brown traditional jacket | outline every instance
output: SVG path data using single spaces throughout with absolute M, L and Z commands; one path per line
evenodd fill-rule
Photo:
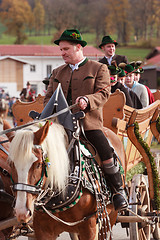
M 72 104 L 74 104 L 77 97 L 84 96 L 88 98 L 89 102 L 89 107 L 85 110 L 84 129 L 89 130 L 102 129 L 103 125 L 103 106 L 106 102 L 110 94 L 110 78 L 109 71 L 107 66 L 98 62 L 86 59 L 80 64 L 78 69 L 73 71 L 73 72 L 68 64 L 65 64 L 53 70 L 49 85 L 47 91 L 44 101 L 45 106 L 60 82 L 61 83 L 62 89 L 67 100 L 68 92 L 70 83 L 71 84 L 72 94 Z M 72 111 L 76 113 L 80 109 L 76 108 Z

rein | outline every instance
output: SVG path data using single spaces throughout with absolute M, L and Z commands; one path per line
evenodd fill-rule
M 16 130 L 22 129 L 26 127 L 30 126 L 43 121 L 55 118 L 60 115 L 68 111 L 69 110 L 70 110 L 78 105 L 78 103 L 76 103 L 59 111 L 58 112 L 51 115 L 45 118 L 36 120 L 20 126 L 16 126 L 16 127 L 1 131 L 0 134 L 1 135 L 9 133 L 13 131 L 18 131 Z
M 52 218 L 57 221 L 62 223 L 68 226 L 74 226 L 83 222 L 87 220 L 93 216 L 97 214 L 97 211 L 88 216 L 87 216 L 80 220 L 75 222 L 68 222 L 64 221 L 56 216 L 54 215 L 50 212 L 43 206 L 42 205 L 43 210 Z
M 52 114 L 52 115 L 42 119 L 36 120 L 32 122 L 19 126 L 17 126 L 13 128 L 1 131 L 0 134 L 1 135 L 6 134 L 13 131 L 17 131 L 18 130 L 26 127 L 29 126 L 33 125 L 42 121 L 49 120 L 47 119 L 55 118 L 60 115 L 68 111 L 69 110 L 70 110 L 78 105 L 78 103 L 76 103 L 72 105 L 61 110 L 56 113 Z M 103 88 L 96 92 L 97 93 L 101 92 L 102 91 L 106 88 L 112 85 L 111 84 L 111 83 L 107 85 Z M 136 70 L 140 68 L 140 67 L 136 69 L 135 69 L 131 72 L 130 73 L 134 73 L 136 71 L 138 71 Z M 126 75 L 127 76 L 129 74 L 128 72 Z M 119 81 L 114 81 L 117 82 Z

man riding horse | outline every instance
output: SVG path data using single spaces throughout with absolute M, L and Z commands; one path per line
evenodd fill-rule
M 108 69 L 106 65 L 95 61 L 89 60 L 83 55 L 83 49 L 87 44 L 87 42 L 83 40 L 79 31 L 75 29 L 70 29 L 64 31 L 58 40 L 53 41 L 55 44 L 59 45 L 65 64 L 53 70 L 49 83 L 46 95 L 44 101 L 44 105 L 46 105 L 50 99 L 53 93 L 56 89 L 59 83 L 61 83 L 63 91 L 69 105 L 77 103 L 78 107 L 73 110 L 74 113 L 80 109 L 85 112 L 84 125 L 85 134 L 90 142 L 95 146 L 101 159 L 104 173 L 113 195 L 112 197 L 115 210 L 120 210 L 124 209 L 128 206 L 120 172 L 119 165 L 113 155 L 113 151 L 106 138 L 102 130 L 103 126 L 103 107 L 107 100 L 110 94 L 110 77 Z

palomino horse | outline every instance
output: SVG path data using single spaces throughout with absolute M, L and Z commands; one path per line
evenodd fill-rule
M 5 220 L 10 217 L 14 216 L 13 211 L 13 202 L 14 198 L 10 187 L 12 183 L 10 178 L 11 174 L 11 169 L 7 162 L 8 157 L 9 143 L 10 142 L 5 142 L 6 140 L 6 138 L 2 137 L 0 137 L 0 221 Z M 12 227 L 5 229 L 1 232 L 0 230 L 0 238 L 1 240 L 6 239 L 8 238 L 12 231 Z M 11 138 L 11 134 L 7 134 L 8 138 Z M 7 128 L 7 123 L 6 121 L 5 128 Z
M 54 240 L 64 231 L 77 234 L 79 240 L 92 240 L 97 239 L 96 227 L 97 213 L 97 204 L 94 195 L 90 193 L 87 189 L 82 188 L 82 194 L 78 202 L 73 206 L 62 211 L 55 212 L 51 214 L 44 209 L 35 209 L 34 205 L 37 199 L 37 196 L 40 186 L 43 190 L 48 188 L 54 191 L 58 189 L 61 193 L 65 188 L 68 179 L 70 166 L 70 162 L 66 149 L 68 144 L 67 139 L 68 137 L 63 127 L 56 123 L 51 124 L 51 126 L 48 121 L 45 124 L 41 123 L 38 125 L 33 125 L 28 128 L 22 129 L 16 132 L 14 137 L 10 144 L 9 157 L 10 165 L 12 169 L 13 189 L 15 192 L 16 203 L 15 204 L 15 212 L 18 222 L 23 223 L 28 223 L 33 218 L 33 226 L 36 239 L 41 240 Z M 105 129 L 104 131 L 121 159 L 123 167 L 124 168 L 125 159 L 124 155 L 123 146 L 119 138 L 112 131 Z M 106 207 L 109 215 L 111 227 L 116 222 L 117 213 L 114 209 L 112 204 L 108 204 Z
M 8 114 L 9 108 L 9 106 L 6 100 L 4 99 L 0 99 L 0 116 L 2 119 L 6 119 Z

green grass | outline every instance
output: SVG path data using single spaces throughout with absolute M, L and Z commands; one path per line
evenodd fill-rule
M 35 44 L 42 45 L 40 44 L 49 45 L 51 44 L 51 39 L 52 41 L 53 36 L 48 36 L 48 35 L 46 36 L 27 36 L 29 37 L 25 40 L 24 44 Z M 0 44 L 14 44 L 14 43 L 16 39 L 16 37 L 11 36 L 4 34 L 2 34 L 0 38 Z
M 151 48 L 145 48 L 131 47 L 133 46 L 127 47 L 122 47 L 118 46 L 116 49 L 116 53 L 122 55 L 126 55 L 129 61 L 144 60 L 144 59 L 148 54 L 151 50 Z M 28 38 L 25 40 L 24 44 L 35 44 L 42 45 L 40 44 L 46 45 L 50 45 L 52 44 L 51 41 L 53 37 L 53 35 L 30 36 L 28 34 Z M 96 41 L 95 34 L 93 33 L 84 33 L 83 35 L 83 39 L 85 39 L 87 41 L 88 45 L 93 45 L 93 46 L 98 48 L 98 46 L 99 44 L 96 45 Z M 12 36 L 4 34 L 1 34 L 0 37 L 0 44 L 14 44 L 16 38 Z
M 143 61 L 144 59 L 148 54 L 151 50 L 151 48 L 141 48 L 125 47 L 119 47 L 119 48 L 117 47 L 116 53 L 122 55 L 126 55 L 129 61 L 134 61 L 141 60 Z
M 42 45 L 40 44 L 45 45 L 52 45 L 51 40 L 52 40 L 53 36 L 32 36 L 28 37 L 28 39 L 23 43 L 26 44 L 35 44 Z
M 16 39 L 15 37 L 3 34 L 0 36 L 0 44 L 7 44 L 5 45 L 9 44 L 7 45 L 13 44 L 14 44 L 14 43 Z

